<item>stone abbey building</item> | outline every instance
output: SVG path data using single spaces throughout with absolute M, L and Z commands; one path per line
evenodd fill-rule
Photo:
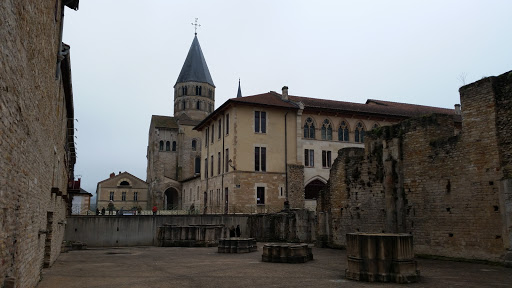
M 364 104 L 289 95 L 286 85 L 280 93 L 272 91 L 257 95 L 242 97 L 240 86 L 237 97 L 231 98 L 215 110 L 215 87 L 196 34 L 174 88 L 174 116 L 152 115 L 147 150 L 147 182 L 149 186 L 149 205 L 156 205 L 161 209 L 174 209 L 194 211 L 204 213 L 247 213 L 274 212 L 282 210 L 286 201 L 293 208 L 305 208 L 316 209 L 316 202 L 320 192 L 326 188 L 330 169 L 339 149 L 349 147 L 363 148 L 366 133 L 372 129 L 397 123 L 408 118 L 434 113 L 448 115 L 456 127 L 460 127 L 460 106 L 456 105 L 454 110 L 370 99 Z

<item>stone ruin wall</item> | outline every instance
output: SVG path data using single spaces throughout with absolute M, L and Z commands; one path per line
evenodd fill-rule
M 305 204 L 304 185 L 304 165 L 288 164 L 287 163 L 288 181 L 288 199 L 290 208 L 304 208 Z
M 508 260 L 507 250 L 510 246 L 512 215 L 511 149 L 512 129 L 510 123 L 512 73 L 508 72 L 502 75 L 483 79 L 460 89 L 463 112 L 462 133 L 457 133 L 452 116 L 433 115 L 404 121 L 396 125 L 383 127 L 370 133 L 366 139 L 365 149 L 352 148 L 340 150 L 339 155 L 333 165 L 327 191 L 319 202 L 318 237 L 325 240 L 329 246 L 345 246 L 345 233 L 358 232 L 404 232 L 413 234 L 416 253 L 452 257 L 500 261 Z
M 0 14 L 2 18 L 0 28 L 0 100 L 0 272 L 0 287 L 35 287 L 40 278 L 43 266 L 52 264 L 59 255 L 65 228 L 66 203 L 60 193 L 65 197 L 67 186 L 67 158 L 64 152 L 67 120 L 62 77 L 56 80 L 57 55 L 59 48 L 59 33 L 61 22 L 61 8 L 53 1 L 0 1 Z M 53 213 L 53 222 L 47 222 L 47 212 Z M 51 231 L 51 235 L 45 232 Z

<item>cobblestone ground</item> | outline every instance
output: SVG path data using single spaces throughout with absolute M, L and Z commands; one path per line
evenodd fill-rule
M 225 254 L 217 253 L 217 248 L 136 247 L 118 248 L 98 248 L 62 253 L 52 267 L 43 270 L 43 277 L 37 288 L 63 287 L 193 287 L 370 287 L 512 287 L 512 268 L 482 264 L 422 259 L 418 259 L 418 267 L 421 272 L 420 282 L 411 284 L 390 284 L 357 282 L 345 279 L 344 274 L 347 264 L 345 251 L 319 248 L 313 248 L 314 260 L 303 264 L 270 263 L 261 261 L 263 243 L 258 243 L 258 252 L 243 254 Z

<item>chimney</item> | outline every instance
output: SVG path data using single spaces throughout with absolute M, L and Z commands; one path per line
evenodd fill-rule
M 462 105 L 458 104 L 453 105 L 455 106 L 455 111 L 456 115 L 461 115 L 461 106 Z
M 110 179 L 111 178 L 115 177 L 115 173 L 113 171 L 110 175 Z
M 288 100 L 288 88 L 287 86 L 283 86 L 282 89 L 282 100 Z

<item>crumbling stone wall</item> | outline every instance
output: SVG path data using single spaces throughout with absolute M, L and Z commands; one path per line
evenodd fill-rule
M 508 175 L 511 151 L 512 130 L 509 125 L 512 118 L 510 113 L 512 76 L 510 72 L 502 75 L 483 79 L 460 89 L 462 108 L 462 130 L 460 134 L 451 115 L 433 115 L 407 120 L 392 126 L 382 127 L 367 134 L 364 152 L 356 149 L 343 149 L 333 165 L 327 191 L 320 200 L 319 237 L 332 246 L 345 246 L 345 234 L 353 232 L 404 232 L 413 234 L 416 253 L 507 262 L 507 251 L 510 247 L 510 227 L 512 210 L 511 183 Z
M 270 242 L 274 241 L 281 242 L 306 242 L 310 243 L 315 240 L 315 217 L 314 212 L 304 209 L 293 209 L 291 210 L 277 213 L 259 214 L 252 214 L 247 216 L 247 228 L 249 231 L 249 237 L 256 238 L 257 241 Z
M 61 15 L 63 7 L 59 1 L 19 1 L 6 0 L 0 2 L 0 90 L 0 286 L 35 287 L 40 278 L 41 269 L 52 264 L 59 255 L 64 232 L 67 203 L 67 187 L 68 177 L 73 178 L 72 169 L 74 162 L 70 154 L 67 138 L 69 125 L 73 125 L 73 107 L 70 80 L 71 82 L 69 55 L 65 56 L 60 65 L 60 72 L 57 74 L 62 19 Z

